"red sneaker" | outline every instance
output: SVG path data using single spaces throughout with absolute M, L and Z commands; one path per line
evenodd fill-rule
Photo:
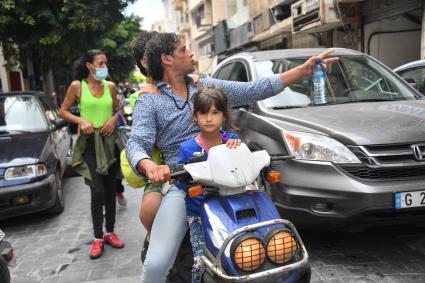
M 117 235 L 114 233 L 107 233 L 103 238 L 105 243 L 110 245 L 115 248 L 123 248 L 125 244 L 124 243 L 123 241 L 119 239 Z
M 92 247 L 90 251 L 89 255 L 91 259 L 96 259 L 100 257 L 102 255 L 104 246 L 104 242 L 103 240 L 95 239 L 92 244 Z

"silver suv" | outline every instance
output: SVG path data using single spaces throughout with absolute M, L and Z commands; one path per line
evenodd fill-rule
M 375 223 L 417 221 L 425 220 L 425 104 L 422 100 L 423 96 L 384 65 L 368 55 L 348 49 L 336 49 L 333 55 L 340 57 L 340 61 L 329 64 L 326 80 L 328 104 L 314 105 L 311 77 L 306 77 L 274 97 L 234 110 L 233 123 L 237 132 L 252 150 L 266 149 L 272 155 L 290 155 L 294 158 L 276 165 L 276 169 L 282 173 L 282 180 L 276 189 L 269 190 L 282 215 L 300 226 L 316 226 L 329 227 L 333 225 L 362 223 L 362 225 Z M 252 81 L 293 68 L 301 64 L 309 57 L 321 53 L 325 49 L 289 49 L 236 54 L 220 63 L 211 77 L 235 81 Z

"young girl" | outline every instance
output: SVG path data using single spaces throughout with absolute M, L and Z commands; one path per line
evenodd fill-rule
M 179 150 L 179 164 L 186 163 L 193 157 L 202 154 L 208 155 L 208 150 L 216 145 L 225 144 L 229 147 L 234 148 L 240 145 L 241 141 L 236 134 L 228 133 L 220 130 L 224 122 L 229 123 L 228 99 L 221 89 L 215 88 L 204 88 L 194 97 L 193 117 L 194 123 L 199 125 L 201 132 L 195 137 L 181 144 Z M 186 195 L 185 202 L 186 200 L 187 220 L 189 225 L 191 242 L 194 256 L 194 264 L 192 268 L 192 282 L 201 282 L 203 267 L 201 259 L 205 242 L 199 210 L 200 204 L 204 196 L 199 196 L 193 199 Z M 185 183 L 177 182 L 177 188 L 187 191 L 189 184 Z

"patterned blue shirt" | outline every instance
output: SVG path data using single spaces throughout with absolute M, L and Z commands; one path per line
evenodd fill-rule
M 173 93 L 171 86 L 163 82 L 158 82 L 156 87 L 160 90 L 161 94 L 148 94 L 140 95 L 135 104 L 131 134 L 126 147 L 126 152 L 129 163 L 135 172 L 138 164 L 140 160 L 150 158 L 154 144 L 162 152 L 165 164 L 176 164 L 178 159 L 178 153 L 179 145 L 199 133 L 199 128 L 192 121 L 193 98 L 197 93 L 197 87 L 191 78 L 187 77 L 188 85 L 188 103 L 181 97 Z M 284 87 L 280 75 L 279 74 L 260 79 L 254 82 L 239 82 L 219 80 L 211 78 L 201 78 L 199 83 L 203 86 L 218 87 L 224 90 L 232 106 L 249 105 L 256 101 L 266 99 L 283 91 Z

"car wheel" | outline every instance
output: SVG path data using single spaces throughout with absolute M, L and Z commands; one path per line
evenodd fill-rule
M 47 213 L 56 214 L 60 214 L 64 209 L 64 193 L 62 183 L 62 181 L 59 168 L 58 168 L 56 173 L 55 174 L 55 179 L 56 195 L 55 202 L 53 206 L 47 210 L 49 212 Z
M 7 265 L 4 261 L 0 259 L 0 282 L 10 283 L 10 273 Z

